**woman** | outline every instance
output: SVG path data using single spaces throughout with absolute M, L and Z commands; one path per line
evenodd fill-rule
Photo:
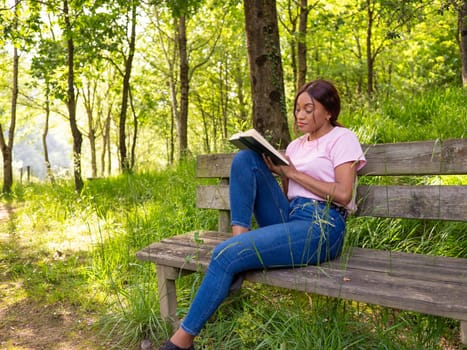
M 238 152 L 232 163 L 230 181 L 230 194 L 233 237 L 220 244 L 214 249 L 209 267 L 187 315 L 176 332 L 160 350 L 194 349 L 193 340 L 228 294 L 235 276 L 241 276 L 242 272 L 255 269 L 301 266 L 316 264 L 333 259 L 340 254 L 344 239 L 345 223 L 347 213 L 355 210 L 353 190 L 357 172 L 366 162 L 356 135 L 336 122 L 340 111 L 340 98 L 333 84 L 325 80 L 315 80 L 303 86 L 297 93 L 294 104 L 294 114 L 296 126 L 303 135 L 291 142 L 285 152 L 290 165 L 275 165 L 270 159 L 248 150 Z M 260 228 L 250 231 L 252 214 Z M 274 175 L 281 176 L 282 190 Z M 235 280 L 235 284 L 241 284 L 241 277 Z

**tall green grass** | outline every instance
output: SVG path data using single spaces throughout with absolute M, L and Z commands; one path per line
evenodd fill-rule
M 426 140 L 443 140 L 451 138 L 463 138 L 467 134 L 467 90 L 462 88 L 446 88 L 429 90 L 410 94 L 403 92 L 389 98 L 371 101 L 363 100 L 352 100 L 344 101 L 343 112 L 340 118 L 344 124 L 356 131 L 362 143 L 376 143 L 399 142 Z
M 85 312 L 100 314 L 96 329 L 110 348 L 127 349 L 135 347 L 142 338 L 150 339 L 156 344 L 169 336 L 171 329 L 160 319 L 156 272 L 153 264 L 136 261 L 135 254 L 138 250 L 163 238 L 192 230 L 217 228 L 216 212 L 197 209 L 195 203 L 195 161 L 189 160 L 171 169 L 148 171 L 87 182 L 82 195 L 75 194 L 71 180 L 50 184 L 33 184 L 16 187 L 12 201 L 18 210 L 8 227 L 11 239 L 0 249 L 0 265 L 9 278 L 27 280 L 27 295 L 46 303 L 71 302 Z M 227 299 L 197 340 L 201 349 L 441 349 L 450 344 L 453 348 L 458 342 L 458 323 L 446 319 L 374 306 L 246 283 L 241 291 Z M 355 130 L 363 143 L 402 141 L 425 139 L 464 137 L 466 125 L 465 91 L 452 89 L 368 104 L 364 102 L 347 103 L 342 119 L 344 124 Z M 346 245 L 463 257 L 467 257 L 466 224 L 362 218 L 350 218 L 348 226 Z M 178 280 L 179 314 L 183 317 L 202 278 L 202 274 L 194 274 Z M 402 179 L 414 182 L 466 183 L 466 176 Z M 28 244 L 19 247 L 15 237 L 31 237 Z

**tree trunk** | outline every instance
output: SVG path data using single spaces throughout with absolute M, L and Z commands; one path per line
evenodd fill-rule
M 374 72 L 372 52 L 372 36 L 373 16 L 374 12 L 372 7 L 371 0 L 367 0 L 367 25 L 366 48 L 367 70 L 367 93 L 370 97 L 373 93 L 373 80 Z
M 460 41 L 460 45 L 462 65 L 462 78 L 463 86 L 467 88 L 467 0 L 464 0 L 460 9 L 459 10 L 459 21 Z
M 128 56 L 125 60 L 125 69 L 123 83 L 122 100 L 119 124 L 119 144 L 121 168 L 123 172 L 127 172 L 131 170 L 127 152 L 126 141 L 126 122 L 130 84 L 130 80 L 136 40 L 136 21 L 137 17 L 136 10 L 136 1 L 134 1 L 132 7 L 131 30 Z
M 240 72 L 238 72 L 235 76 L 237 97 L 239 108 L 239 118 L 241 121 L 245 121 L 248 119 L 247 104 L 246 99 L 244 94 L 245 90 L 242 76 Z M 225 133 L 225 137 L 227 137 L 227 133 Z M 227 125 L 225 125 L 226 129 Z
M 103 134 L 102 146 L 101 161 L 101 176 L 105 177 L 106 166 L 107 164 L 107 175 L 111 176 L 111 160 L 110 135 L 111 117 L 111 113 L 113 104 L 110 102 L 107 113 L 104 123 Z M 108 155 L 108 161 L 106 165 L 106 155 Z
M 79 194 L 84 186 L 81 174 L 81 158 L 82 136 L 77 124 L 76 117 L 76 99 L 74 87 L 74 44 L 72 36 L 72 28 L 69 16 L 68 0 L 64 0 L 63 9 L 67 34 L 67 64 L 68 68 L 67 87 L 67 106 L 69 115 L 69 119 L 73 141 L 73 153 L 74 175 L 75 189 Z
M 91 168 L 92 174 L 90 175 L 94 178 L 97 177 L 97 166 L 96 143 L 96 128 L 94 118 L 94 110 L 96 91 L 97 87 L 97 83 L 88 81 L 86 88 L 82 88 L 82 93 L 86 115 L 87 115 L 88 129 L 87 136 L 89 140 L 91 159 Z M 90 85 L 93 84 L 92 88 Z
M 301 0 L 300 5 L 300 11 L 299 30 L 297 51 L 298 71 L 296 86 L 297 91 L 302 86 L 306 83 L 307 67 L 307 47 L 306 43 L 307 25 L 307 20 L 309 11 L 308 6 L 308 0 Z
M 96 131 L 94 127 L 93 116 L 91 110 L 90 115 L 88 112 L 88 129 L 89 127 L 88 135 L 89 142 L 90 144 L 91 160 L 92 178 L 97 177 L 97 165 L 96 144 Z
M 132 113 L 133 119 L 133 135 L 131 145 L 131 153 L 130 151 L 131 158 L 130 165 L 132 170 L 134 168 L 136 160 L 135 161 L 136 155 L 136 148 L 138 132 L 138 128 L 139 124 L 138 123 L 138 119 L 136 111 L 134 107 L 133 98 L 133 96 L 130 89 L 130 105 Z
M 50 83 L 46 80 L 46 87 L 45 116 L 45 123 L 43 132 L 42 137 L 42 142 L 44 154 L 44 160 L 46 168 L 47 179 L 54 183 L 54 177 L 49 159 L 48 152 L 47 139 L 49 127 L 50 111 L 50 102 L 49 98 L 50 94 Z
M 12 86 L 11 109 L 11 115 L 10 124 L 8 132 L 8 139 L 6 142 L 3 133 L 3 129 L 0 123 L 0 142 L 3 158 L 3 193 L 10 194 L 13 182 L 12 156 L 17 114 L 17 103 L 19 91 L 18 87 L 19 59 L 18 50 L 15 46 L 13 49 L 13 77 Z M 19 9 L 18 9 L 20 1 L 16 0 L 14 10 L 14 26 L 17 30 L 18 20 L 18 15 Z
M 186 24 L 186 19 L 184 15 L 179 17 L 178 34 L 178 39 L 180 63 L 180 70 L 179 75 L 181 92 L 180 101 L 180 110 L 177 121 L 177 129 L 179 145 L 179 159 L 183 158 L 187 155 L 188 147 L 187 127 L 188 119 L 189 91 L 189 79 L 188 75 L 189 71 L 189 67 L 187 51 Z
M 174 78 L 173 65 L 170 65 L 170 71 L 169 86 L 171 101 L 171 107 L 170 130 L 170 143 L 168 146 L 168 163 L 173 164 L 175 156 L 174 155 L 175 151 L 174 150 L 175 146 L 174 137 L 174 122 L 178 123 L 179 118 L 178 115 L 179 114 L 177 97 L 176 92 L 176 88 Z
M 359 66 L 363 67 L 363 53 L 360 41 L 360 38 L 356 35 L 353 37 L 355 38 L 356 48 L 356 57 L 358 61 Z M 364 77 L 363 70 L 359 69 L 358 72 L 357 89 L 358 95 L 362 94 L 364 85 Z
M 290 136 L 287 121 L 283 77 L 276 6 L 276 0 L 244 0 L 245 21 L 249 62 L 253 107 L 253 126 L 261 133 L 266 136 L 273 145 L 280 148 L 285 148 L 290 141 Z
M 18 85 L 18 79 L 19 59 L 18 52 L 17 48 L 14 48 L 13 67 L 13 85 L 12 89 L 11 110 L 11 114 L 10 125 L 8 133 L 8 142 L 7 144 L 3 138 L 3 130 L 0 129 L 2 142 L 3 166 L 3 193 L 10 193 L 13 182 L 12 155 L 17 113 Z

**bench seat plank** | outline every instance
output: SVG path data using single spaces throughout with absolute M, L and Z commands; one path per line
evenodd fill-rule
M 340 258 L 325 264 L 337 269 L 351 268 L 383 272 L 402 277 L 415 277 L 428 280 L 436 280 L 464 284 L 467 291 L 467 259 L 448 257 L 431 256 L 419 254 L 412 254 L 371 249 L 352 248 L 352 250 L 343 254 Z M 211 231 L 198 232 L 199 236 L 199 242 L 196 241 L 194 232 L 183 235 L 179 235 L 164 239 L 161 243 L 156 243 L 144 249 L 138 254 L 138 258 L 155 262 L 162 259 L 166 255 L 176 254 L 176 260 L 186 262 L 188 257 L 192 259 L 200 259 L 199 263 L 203 266 L 207 266 L 212 248 L 230 236 L 230 234 Z M 175 267 L 180 268 L 182 264 Z
M 345 270 L 330 269 L 323 266 L 311 266 L 301 269 L 268 270 L 266 274 L 260 271 L 248 274 L 247 279 L 252 281 L 279 287 L 352 300 L 394 308 L 420 312 L 428 314 L 453 318 L 462 320 L 467 318 L 467 297 L 464 286 L 442 282 L 434 282 L 409 278 L 403 278 L 372 271 L 349 268 Z
M 318 266 L 311 266 L 292 269 L 271 269 L 267 271 L 252 271 L 247 273 L 247 280 L 284 288 L 314 293 L 333 297 L 337 297 L 374 304 L 463 320 L 467 318 L 467 259 L 435 256 L 359 248 L 351 248 L 337 259 Z M 231 234 L 211 231 L 198 231 L 165 239 L 138 252 L 138 259 L 154 262 L 158 265 L 175 267 L 184 271 L 206 271 L 213 247 L 231 235 Z
M 339 258 L 326 264 L 336 268 L 350 268 L 386 273 L 393 276 L 422 279 L 428 281 L 435 281 L 451 283 L 456 283 L 463 286 L 467 289 L 467 259 L 434 256 L 430 256 L 419 254 L 412 254 L 379 250 L 356 248 L 352 248 L 350 253 L 345 253 Z

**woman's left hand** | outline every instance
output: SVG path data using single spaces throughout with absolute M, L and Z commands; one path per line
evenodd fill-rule
M 295 170 L 295 168 L 288 157 L 286 155 L 286 159 L 289 161 L 289 165 L 276 165 L 271 159 L 271 158 L 263 154 L 262 156 L 269 170 L 283 178 L 288 178 L 288 174 L 290 174 L 290 172 Z

